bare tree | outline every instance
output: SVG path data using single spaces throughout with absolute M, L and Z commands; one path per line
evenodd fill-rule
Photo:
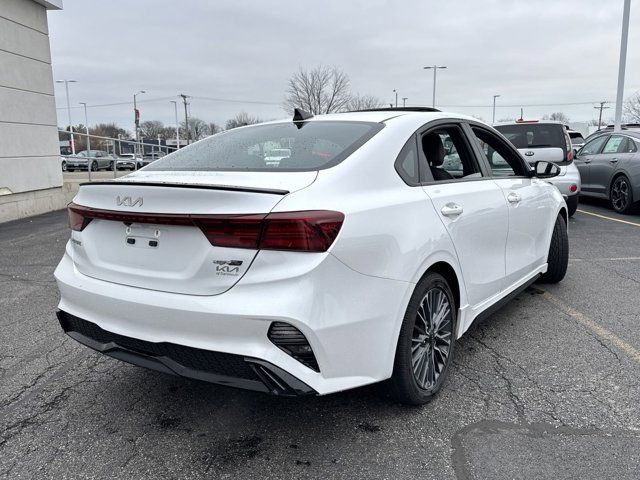
M 374 96 L 370 95 L 353 94 L 349 100 L 346 105 L 345 110 L 350 111 L 364 110 L 377 108 L 381 107 L 382 103 L 380 99 Z
M 188 123 L 190 139 L 194 141 L 199 140 L 209 135 L 208 130 L 208 124 L 204 121 L 196 117 L 189 117 L 189 123 Z M 181 122 L 180 126 L 181 130 L 185 132 L 186 137 L 185 122 Z
M 562 112 L 554 112 L 549 115 L 545 115 L 541 118 L 544 120 L 552 120 L 561 122 L 566 124 L 570 121 L 569 117 L 565 114 Z
M 291 112 L 297 107 L 314 114 L 321 114 L 341 111 L 346 108 L 351 98 L 349 77 L 337 67 L 319 66 L 310 70 L 299 69 L 290 79 L 283 106 L 287 111 Z
M 209 122 L 206 127 L 208 136 L 209 135 L 213 135 L 222 131 L 222 128 L 217 124 L 213 122 Z
M 258 117 L 251 116 L 246 112 L 242 111 L 237 114 L 233 118 L 226 121 L 225 125 L 225 129 L 228 130 L 239 127 L 243 126 L 250 125 L 262 122 L 262 120 Z
M 165 133 L 165 127 L 162 121 L 155 120 L 149 120 L 141 123 L 140 126 L 141 135 L 145 138 L 152 139 L 157 139 L 159 134 L 162 137 Z
M 626 100 L 624 108 L 625 119 L 626 123 L 640 123 L 640 91 Z

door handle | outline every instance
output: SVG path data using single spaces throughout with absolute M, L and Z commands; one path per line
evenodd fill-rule
M 522 200 L 521 199 L 520 195 L 515 192 L 509 192 L 507 196 L 507 198 L 508 202 L 513 203 L 518 203 Z
M 618 159 L 617 158 L 613 158 L 609 160 L 611 164 L 612 163 L 617 163 L 618 161 Z
M 591 162 L 591 160 L 590 159 L 586 159 L 582 161 L 586 164 L 592 163 Z
M 442 215 L 449 217 L 452 217 L 457 216 L 463 213 L 463 208 L 457 204 L 450 202 L 443 206 L 441 210 Z

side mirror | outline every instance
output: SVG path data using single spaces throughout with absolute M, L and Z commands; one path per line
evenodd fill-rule
M 534 166 L 534 176 L 538 178 L 550 178 L 558 176 L 560 173 L 560 167 L 554 163 L 545 161 L 537 161 Z

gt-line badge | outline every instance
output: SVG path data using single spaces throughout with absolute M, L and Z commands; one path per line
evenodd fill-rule
M 238 276 L 240 272 L 240 267 L 244 261 L 236 260 L 214 260 L 213 262 L 216 266 L 216 275 L 229 276 Z

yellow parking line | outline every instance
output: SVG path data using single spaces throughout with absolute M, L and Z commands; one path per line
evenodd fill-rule
M 577 209 L 578 212 L 590 215 L 597 217 L 614 221 L 626 224 L 635 226 L 640 227 L 640 223 L 632 222 L 615 218 L 587 211 L 581 209 Z
M 607 329 L 603 327 L 583 314 L 548 292 L 543 290 L 543 297 L 562 311 L 587 328 L 600 338 L 608 341 L 640 364 L 640 351 Z

